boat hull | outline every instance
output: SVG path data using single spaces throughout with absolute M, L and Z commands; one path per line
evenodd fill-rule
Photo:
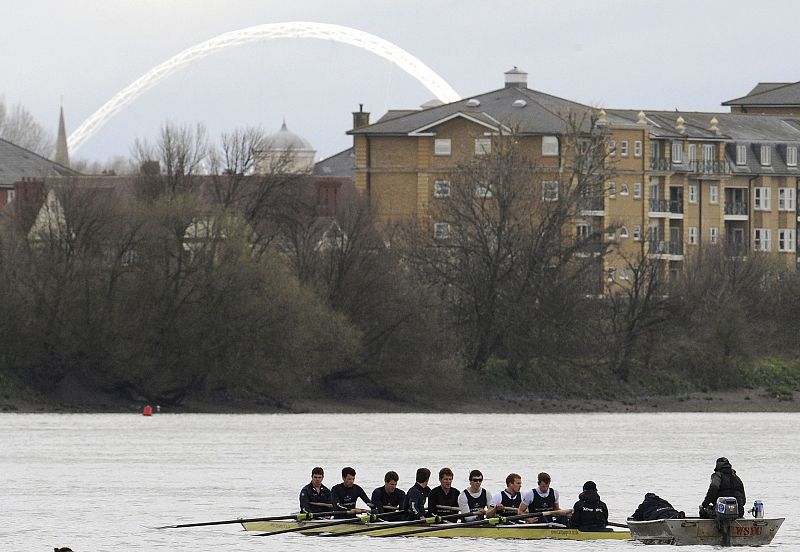
M 719 529 L 715 520 L 695 518 L 658 520 L 648 521 L 628 521 L 633 539 L 649 544 L 700 545 L 724 545 L 724 535 Z M 785 518 L 739 519 L 727 522 L 729 524 L 730 546 L 756 546 L 769 544 L 772 540 L 783 522 Z
M 602 539 L 631 540 L 630 531 L 584 532 L 573 529 L 541 524 L 516 524 L 485 526 L 462 526 L 455 524 L 446 524 L 449 528 L 429 532 L 413 534 L 408 536 L 421 537 L 457 538 L 461 537 L 476 538 L 489 538 L 533 540 L 544 539 L 579 540 L 598 540 Z M 275 522 L 250 522 L 242 524 L 245 530 L 263 532 L 278 531 L 300 526 L 306 527 L 298 533 L 309 535 L 317 535 L 325 533 L 341 533 L 362 527 L 383 527 L 372 531 L 356 534 L 352 536 L 366 536 L 381 537 L 398 536 L 402 533 L 421 528 L 423 526 L 395 526 L 390 522 L 371 524 L 362 524 L 357 521 L 351 524 L 342 524 L 324 527 L 324 522 L 273 521 Z M 441 527 L 444 525 L 433 525 L 430 527 Z

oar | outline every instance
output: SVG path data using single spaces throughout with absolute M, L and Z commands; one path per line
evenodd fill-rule
M 505 517 L 494 517 L 481 520 L 477 520 L 456 525 L 439 525 L 396 534 L 383 535 L 387 537 L 404 536 L 408 536 L 416 534 L 458 528 L 486 525 L 496 525 L 524 519 L 531 517 L 537 517 L 541 515 L 566 515 L 572 511 L 571 509 L 544 512 L 528 513 Z
M 607 522 L 608 527 L 609 526 L 622 528 L 629 529 L 629 527 L 627 524 L 612 522 Z
M 218 525 L 250 522 L 271 521 L 294 519 L 301 521 L 315 519 L 319 517 L 328 517 L 333 513 L 320 513 L 316 514 L 310 513 L 298 513 L 298 514 L 253 518 L 241 518 L 230 520 L 225 520 L 206 522 L 201 522 L 180 524 L 155 527 L 152 529 L 181 528 Z
M 374 521 L 378 519 L 377 515 L 371 513 L 366 515 L 362 515 L 354 518 L 350 518 L 342 519 L 316 524 L 312 526 L 314 529 L 329 527 L 342 524 L 363 523 L 370 521 Z M 270 536 L 294 532 L 307 530 L 311 527 L 307 525 L 302 525 L 281 530 L 256 534 L 255 536 Z
M 338 537 L 364 533 L 375 531 L 385 530 L 391 528 L 419 525 L 432 524 L 442 521 L 450 520 L 475 515 L 477 511 L 473 512 L 461 513 L 444 516 L 431 516 L 426 518 L 406 521 L 402 522 L 395 522 L 388 526 L 381 524 L 372 525 L 367 527 L 335 533 L 330 533 L 319 535 L 329 537 Z

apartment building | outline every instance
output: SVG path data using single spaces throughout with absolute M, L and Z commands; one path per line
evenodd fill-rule
M 789 266 L 797 266 L 797 194 L 799 170 L 797 152 L 800 147 L 800 121 L 783 113 L 791 101 L 800 109 L 800 94 L 793 101 L 787 89 L 778 87 L 784 111 L 769 115 L 739 109 L 732 113 L 669 112 L 595 108 L 528 88 L 526 73 L 515 68 L 505 74 L 505 87 L 448 104 L 428 105 L 416 110 L 393 110 L 371 125 L 364 110 L 354 113 L 355 183 L 357 191 L 370 199 L 379 216 L 385 219 L 414 219 L 431 223 L 431 232 L 436 232 L 436 221 L 430 221 L 431 204 L 444 198 L 449 187 L 448 175 L 461 163 L 484 153 L 502 126 L 519 129 L 521 147 L 542 165 L 556 171 L 562 161 L 562 140 L 568 129 L 564 117 L 594 115 L 598 124 L 607 125 L 609 136 L 608 162 L 614 176 L 607 184 L 603 196 L 584 208 L 575 223 L 576 233 L 603 230 L 604 239 L 614 243 L 603 270 L 610 280 L 627 278 L 625 263 L 643 250 L 648 257 L 663 261 L 665 272 L 677 273 L 687 257 L 707 244 L 730 244 L 743 253 L 758 251 L 777 253 Z

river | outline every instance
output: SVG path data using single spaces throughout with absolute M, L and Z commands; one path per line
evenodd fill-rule
M 800 551 L 800 524 L 792 512 L 800 485 L 800 414 L 767 413 L 593 414 L 514 415 L 510 414 L 246 415 L 156 414 L 149 418 L 136 414 L 4 414 L 0 415 L 0 472 L 2 479 L 0 550 L 30 552 L 69 546 L 76 552 L 123 551 L 213 551 L 319 550 L 321 540 L 296 534 L 257 538 L 234 525 L 187 529 L 151 529 L 157 525 L 286 514 L 297 508 L 297 495 L 315 465 L 325 467 L 328 487 L 340 481 L 341 466 L 352 465 L 358 472 L 356 481 L 370 493 L 390 468 L 400 473 L 402 489 L 412 485 L 415 468 L 426 465 L 435 473 L 445 464 L 455 471 L 455 487 L 466 488 L 469 469 L 481 469 L 490 492 L 501 490 L 508 472 L 521 472 L 525 489 L 534 485 L 537 472 L 548 471 L 561 495 L 561 507 L 571 507 L 586 479 L 596 480 L 600 495 L 609 507 L 611 521 L 623 522 L 648 491 L 654 491 L 691 515 L 704 495 L 716 457 L 726 455 L 745 483 L 749 508 L 755 498 L 763 501 L 767 515 L 788 518 L 770 548 Z M 377 541 L 362 536 L 323 540 L 326 552 L 381 549 L 447 552 L 503 550 L 641 550 L 641 544 L 628 542 L 508 541 L 427 539 L 392 539 Z

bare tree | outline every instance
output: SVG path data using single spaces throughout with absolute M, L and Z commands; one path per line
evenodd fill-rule
M 18 103 L 9 109 L 6 105 L 4 98 L 0 95 L 0 138 L 4 139 L 17 145 L 35 152 L 44 157 L 51 157 L 54 147 L 54 139 L 51 133 L 42 126 L 25 107 Z
M 167 122 L 161 126 L 158 138 L 154 145 L 145 139 L 136 139 L 132 151 L 132 158 L 141 166 L 149 162 L 158 161 L 160 174 L 152 175 L 169 195 L 190 191 L 197 175 L 210 172 L 209 144 L 206 128 L 200 123 L 194 127 Z

